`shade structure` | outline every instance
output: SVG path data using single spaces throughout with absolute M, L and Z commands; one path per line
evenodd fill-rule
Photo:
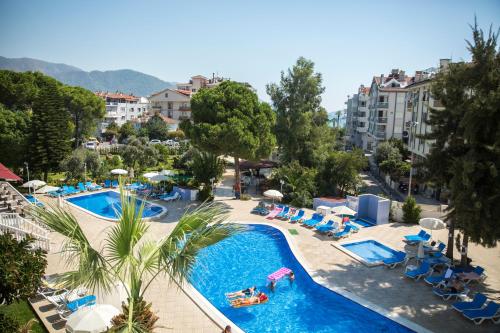
M 99 304 L 97 305 L 91 306 L 80 309 L 68 317 L 66 324 L 66 332 L 73 333 L 100 333 L 105 331 L 112 326 L 111 322 L 112 318 L 121 312 L 114 306 L 107 304 Z
M 148 179 L 151 181 L 154 182 L 158 182 L 168 180 L 168 176 L 159 174 L 154 176 Z
M 266 197 L 274 199 L 281 199 L 283 196 L 284 195 L 280 192 L 276 190 L 268 190 L 266 191 L 262 194 Z
M 41 180 L 30 180 L 22 185 L 22 187 L 27 188 L 35 188 L 35 189 L 43 186 L 47 183 Z
M 120 175 L 127 175 L 128 173 L 129 172 L 123 169 L 113 169 L 112 171 L 111 169 L 111 174 Z
M 59 187 L 49 186 L 51 185 L 46 185 L 44 186 L 39 188 L 35 190 L 35 193 L 47 193 L 52 191 L 56 191 L 60 189 Z
M 352 216 L 356 215 L 357 212 L 348 207 L 344 205 L 343 206 L 339 206 L 335 207 L 332 208 L 332 213 L 336 214 L 337 215 L 347 215 Z
M 11 171 L 11 170 L 6 167 L 1 163 L 0 164 L 0 180 L 11 181 L 21 181 L 22 179 Z
M 158 175 L 158 172 L 146 172 L 148 173 L 144 173 L 143 176 L 144 177 L 148 179 L 150 179 L 150 178 Z
M 435 218 L 423 218 L 419 220 L 419 225 L 424 228 L 426 229 L 433 230 L 439 230 L 444 229 L 446 228 L 446 224 L 442 220 Z

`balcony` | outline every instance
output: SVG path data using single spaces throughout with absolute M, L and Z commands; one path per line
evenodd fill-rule
M 178 110 L 181 111 L 189 111 L 191 110 L 190 106 L 179 106 Z
M 376 137 L 381 139 L 385 139 L 386 135 L 386 132 L 384 131 L 377 131 L 374 133 Z
M 387 119 L 389 118 L 385 117 L 378 117 L 374 120 L 376 120 L 376 123 L 379 123 L 383 124 L 387 123 Z
M 388 107 L 388 102 L 378 102 L 377 101 L 376 108 L 380 108 L 387 109 Z

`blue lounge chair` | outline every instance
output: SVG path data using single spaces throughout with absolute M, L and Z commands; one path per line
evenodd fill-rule
M 286 206 L 285 206 L 281 212 L 274 217 L 280 219 L 281 219 L 285 217 L 288 213 L 290 209 L 290 207 Z
M 427 233 L 423 230 L 422 230 L 416 235 L 408 235 L 404 236 L 406 242 L 410 244 L 414 244 L 423 241 L 427 241 L 430 239 L 431 235 Z
M 422 262 L 420 266 L 414 269 L 411 269 L 410 266 L 407 266 L 405 272 L 405 276 L 417 280 L 417 281 L 422 277 L 427 275 L 432 271 L 429 263 L 424 261 L 425 262 Z
M 476 293 L 473 300 L 471 301 L 462 301 L 452 304 L 452 307 L 456 310 L 460 312 L 462 312 L 465 310 L 474 310 L 481 309 L 484 305 L 487 300 L 487 298 L 484 294 L 478 293 Z
M 500 323 L 500 312 L 499 314 L 500 305 L 492 301 L 490 301 L 484 309 L 464 310 L 463 315 L 467 318 L 473 321 L 476 325 L 480 325 L 485 319 L 490 319 L 496 324 Z
M 107 179 L 104 181 L 104 188 L 111 188 L 111 180 Z
M 32 204 L 37 206 L 38 207 L 44 207 L 44 204 L 37 199 L 32 195 L 25 195 L 26 199 Z
M 322 233 L 331 232 L 337 229 L 336 223 L 332 220 L 330 220 L 325 224 L 323 224 L 315 227 L 317 231 Z
M 442 297 L 444 300 L 448 300 L 452 298 L 453 297 L 462 299 L 466 297 L 470 290 L 467 288 L 465 288 L 461 291 L 454 291 L 445 289 L 437 288 L 439 287 L 434 287 L 433 289 L 433 293 L 438 296 Z
M 350 226 L 353 232 L 355 232 L 355 233 L 359 231 L 359 227 L 358 227 L 355 225 L 350 221 L 349 221 L 345 223 L 345 226 Z
M 473 274 L 474 272 L 477 276 L 477 278 L 464 278 L 463 280 L 465 281 L 466 285 L 473 281 L 483 281 L 486 277 L 486 275 L 484 273 L 484 268 L 483 268 L 480 266 L 476 266 L 472 271 Z
M 69 194 L 75 194 L 80 193 L 80 190 L 77 189 L 73 186 L 68 186 L 68 190 Z
M 77 185 L 79 190 L 81 191 L 79 192 L 83 192 L 87 191 L 86 187 L 84 186 L 82 182 L 79 182 Z
M 351 226 L 347 225 L 344 229 L 344 230 L 333 234 L 332 237 L 339 239 L 340 238 L 344 238 L 348 236 L 351 232 Z
M 303 219 L 305 213 L 303 209 L 299 210 L 297 214 L 294 216 L 290 218 L 290 222 L 294 223 L 295 222 L 302 220 L 302 217 Z
M 99 185 L 95 184 L 93 184 L 89 181 L 87 181 L 85 185 L 87 189 L 91 191 L 98 190 L 102 189 L 103 187 Z
M 323 218 L 324 218 L 321 214 L 315 213 L 314 213 L 311 219 L 309 219 L 303 222 L 302 225 L 309 227 L 313 227 L 321 222 L 322 222 Z
M 119 186 L 118 181 L 114 180 L 113 180 L 111 184 L 111 185 L 113 188 L 117 188 Z
M 451 262 L 452 261 L 448 258 L 443 256 L 444 257 L 426 257 L 423 261 L 428 263 L 431 267 L 433 267 L 441 265 L 445 265 L 450 266 Z
M 63 195 L 63 191 L 60 187 L 58 190 L 47 192 L 48 195 L 52 197 L 58 197 Z
M 444 274 L 442 275 L 428 276 L 424 278 L 424 281 L 429 284 L 434 286 L 439 284 L 445 281 L 445 276 Z
M 430 253 L 432 256 L 437 257 L 441 257 L 443 254 L 444 249 L 446 248 L 446 244 L 445 244 L 441 242 L 436 249 L 433 248 L 428 246 L 424 246 L 424 251 Z
M 88 295 L 68 303 L 67 302 L 66 307 L 72 312 L 76 312 L 79 308 L 95 304 L 96 300 L 96 296 L 94 295 Z
M 410 258 L 411 257 L 408 257 L 406 253 L 401 251 L 398 251 L 395 256 L 391 257 L 393 258 L 388 258 L 383 260 L 383 264 L 389 268 L 394 268 L 398 265 L 403 263 L 406 264 Z

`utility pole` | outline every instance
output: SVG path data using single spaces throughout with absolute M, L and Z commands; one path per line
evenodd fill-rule
M 412 176 L 413 156 L 413 151 L 411 148 L 411 138 L 412 130 L 414 127 L 415 129 L 418 124 L 418 122 L 413 121 L 409 121 L 410 125 L 408 140 L 408 146 L 410 149 L 411 154 L 410 157 L 410 170 L 409 177 L 408 192 L 408 196 L 411 196 L 411 190 Z

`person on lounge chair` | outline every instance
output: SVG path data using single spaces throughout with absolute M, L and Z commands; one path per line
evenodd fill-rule
M 267 301 L 268 298 L 267 295 L 262 292 L 258 292 L 260 293 L 256 296 L 254 296 L 247 298 L 244 297 L 233 300 L 231 303 L 232 306 L 243 306 L 257 304 Z
M 452 277 L 445 285 L 443 289 L 445 291 L 447 291 L 453 293 L 457 293 L 461 292 L 465 289 L 465 285 L 463 281 L 462 281 L 458 278 Z
M 249 297 L 254 296 L 254 294 L 256 291 L 256 286 L 252 286 L 254 287 L 247 288 L 243 290 L 238 291 L 229 293 L 225 295 L 229 298 L 242 297 Z

